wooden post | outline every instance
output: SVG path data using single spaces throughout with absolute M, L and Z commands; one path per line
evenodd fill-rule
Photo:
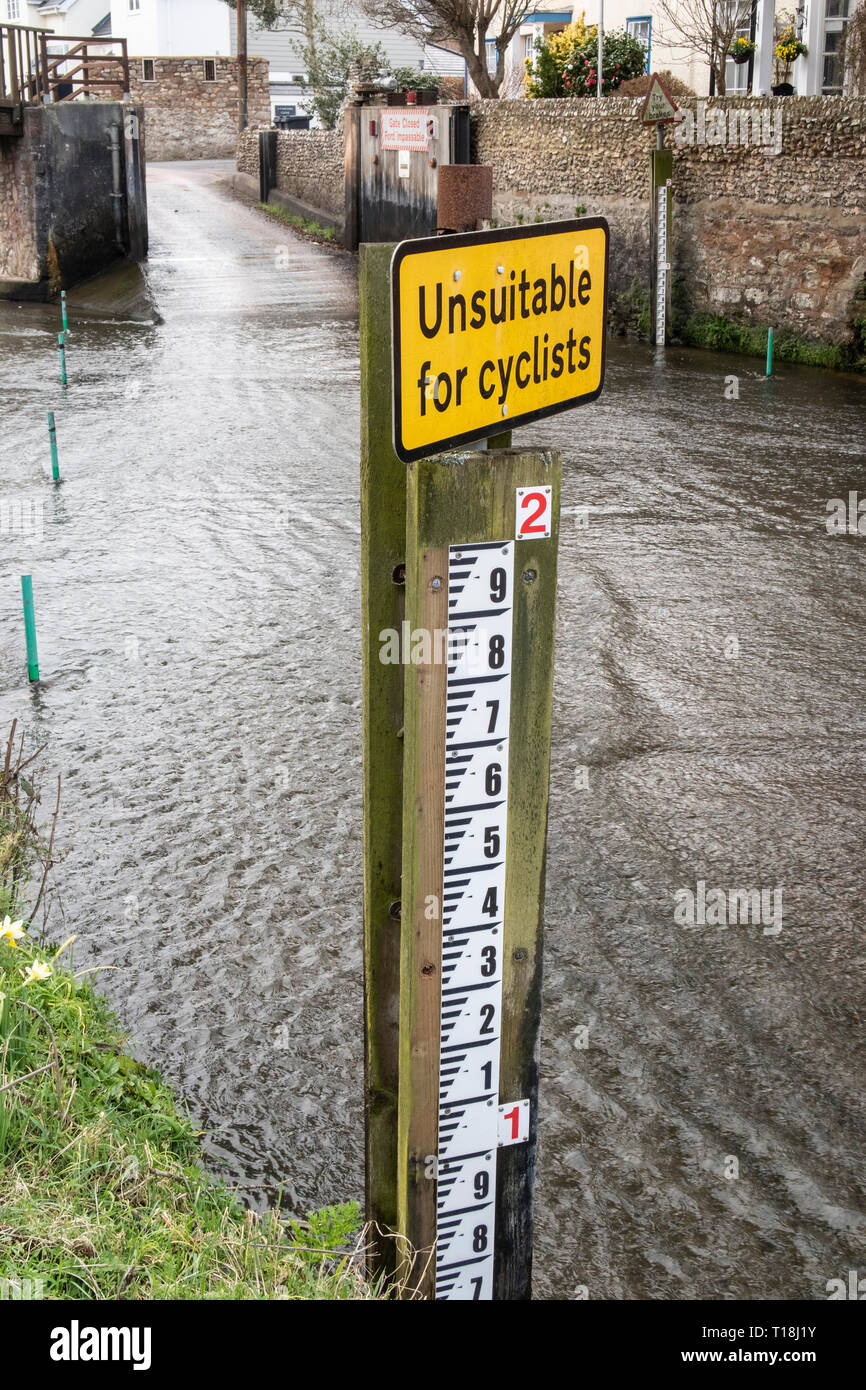
M 353 251 L 358 248 L 360 231 L 360 164 L 361 120 L 363 109 L 360 103 L 347 105 L 344 111 L 344 195 L 343 244 L 346 249 Z M 389 297 L 390 291 L 389 286 L 383 282 L 383 292 Z
M 664 346 L 667 334 L 666 329 L 670 296 L 670 276 L 668 272 L 660 273 L 661 251 L 667 263 L 670 257 L 671 225 L 671 198 L 670 181 L 672 177 L 672 150 L 660 147 L 651 152 L 650 242 L 651 252 L 651 331 L 650 340 L 653 345 Z M 664 299 L 660 304 L 660 287 Z
M 556 571 L 561 463 L 558 455 L 514 450 L 456 453 L 418 461 L 408 466 L 406 615 L 408 633 L 427 634 L 427 651 L 413 641 L 405 682 L 403 866 L 398 1167 L 398 1222 L 406 1241 L 408 1289 L 416 1295 L 454 1299 L 525 1299 L 531 1295 L 532 1188 L 535 1169 L 542 928 L 552 692 Z M 547 497 L 549 535 L 516 540 L 516 506 L 519 487 Z M 480 674 L 460 677 L 460 644 L 472 645 Z M 509 1114 L 522 1141 L 498 1148 L 500 1125 Z
M 247 0 L 237 0 L 237 42 L 239 107 L 238 122 L 238 128 L 241 133 L 248 126 L 248 48 L 247 25 Z
M 363 708 L 366 1218 L 389 1236 L 373 1232 L 371 1265 L 374 1273 L 391 1272 L 396 1265 L 395 1233 L 397 1221 L 397 1116 L 401 879 L 403 672 L 401 664 L 383 663 L 381 632 L 400 632 L 404 615 L 406 470 L 392 449 L 391 404 L 390 244 L 362 245 L 360 258 L 361 466 Z

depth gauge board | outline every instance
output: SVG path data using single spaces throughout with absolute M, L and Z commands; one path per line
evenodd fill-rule
M 506 450 L 421 459 L 408 467 L 406 613 L 412 653 L 405 667 L 404 791 L 398 1151 L 399 1226 L 414 1256 L 410 1285 L 427 1296 L 449 1301 L 529 1298 L 537 1111 L 537 1073 L 541 975 L 541 937 L 549 766 L 556 561 L 561 466 L 557 454 Z

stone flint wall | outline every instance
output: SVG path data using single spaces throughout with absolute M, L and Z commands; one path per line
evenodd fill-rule
M 706 311 L 789 329 L 813 340 L 836 342 L 846 339 L 851 302 L 866 273 L 866 98 L 731 98 L 682 102 L 686 117 L 680 127 L 666 127 L 665 144 L 673 148 L 673 269 L 683 312 Z M 481 101 L 473 107 L 473 158 L 494 170 L 494 215 L 502 224 L 574 216 L 578 207 L 607 218 L 611 226 L 611 291 L 625 291 L 633 280 L 649 286 L 649 156 L 656 130 L 639 125 L 640 100 L 594 99 Z
M 237 138 L 238 116 L 238 67 L 236 58 L 200 56 L 130 58 L 130 84 L 132 100 L 145 108 L 148 136 L 148 158 L 153 161 L 234 157 Z M 249 58 L 248 63 L 248 117 L 251 125 L 270 125 L 269 61 L 262 58 Z M 153 62 L 154 80 L 144 81 L 144 62 Z M 205 80 L 205 60 L 214 64 L 214 81 Z
M 277 188 L 311 208 L 342 220 L 344 209 L 344 153 L 342 128 L 338 125 L 336 130 L 283 131 L 277 132 Z M 237 140 L 237 169 L 259 181 L 259 158 L 258 129 L 249 128 Z
M 34 129 L 26 127 L 22 138 L 8 137 L 0 139 L 0 281 L 37 281 L 39 277 L 39 261 L 36 233 L 35 204 L 35 183 L 38 140 L 34 140 Z

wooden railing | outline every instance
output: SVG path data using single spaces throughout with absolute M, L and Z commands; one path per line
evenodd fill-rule
M 64 101 L 100 94 L 93 89 L 114 88 L 121 95 L 129 92 L 129 63 L 126 40 L 109 37 L 79 36 L 57 36 L 51 31 L 18 25 L 0 24 L 0 105 Z

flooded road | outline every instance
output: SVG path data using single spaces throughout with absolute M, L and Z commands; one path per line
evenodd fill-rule
M 826 1298 L 826 1282 L 864 1265 L 864 810 L 866 806 L 866 536 L 827 534 L 826 502 L 866 490 L 866 384 L 784 363 L 768 384 L 755 361 L 615 341 L 600 401 L 515 439 L 562 448 L 565 458 L 547 896 L 536 1290 L 539 1298 Z M 69 393 L 60 399 L 54 308 L 0 305 L 1 497 L 41 506 L 30 537 L 1 535 L 0 728 L 16 716 L 64 774 L 63 847 L 52 933 L 79 932 L 77 964 L 108 967 L 99 980 L 146 1057 L 177 1083 L 208 1135 L 209 1157 L 260 1206 L 283 1196 L 301 1210 L 362 1194 L 361 867 L 357 289 L 353 258 L 295 240 L 286 228 L 224 195 L 221 165 L 151 166 L 148 304 L 111 319 L 70 310 Z M 684 925 L 681 903 L 720 890 L 781 889 L 782 923 Z M 42 685 L 27 686 L 18 576 L 33 573 Z M 56 409 L 63 484 L 51 489 L 45 410 Z

